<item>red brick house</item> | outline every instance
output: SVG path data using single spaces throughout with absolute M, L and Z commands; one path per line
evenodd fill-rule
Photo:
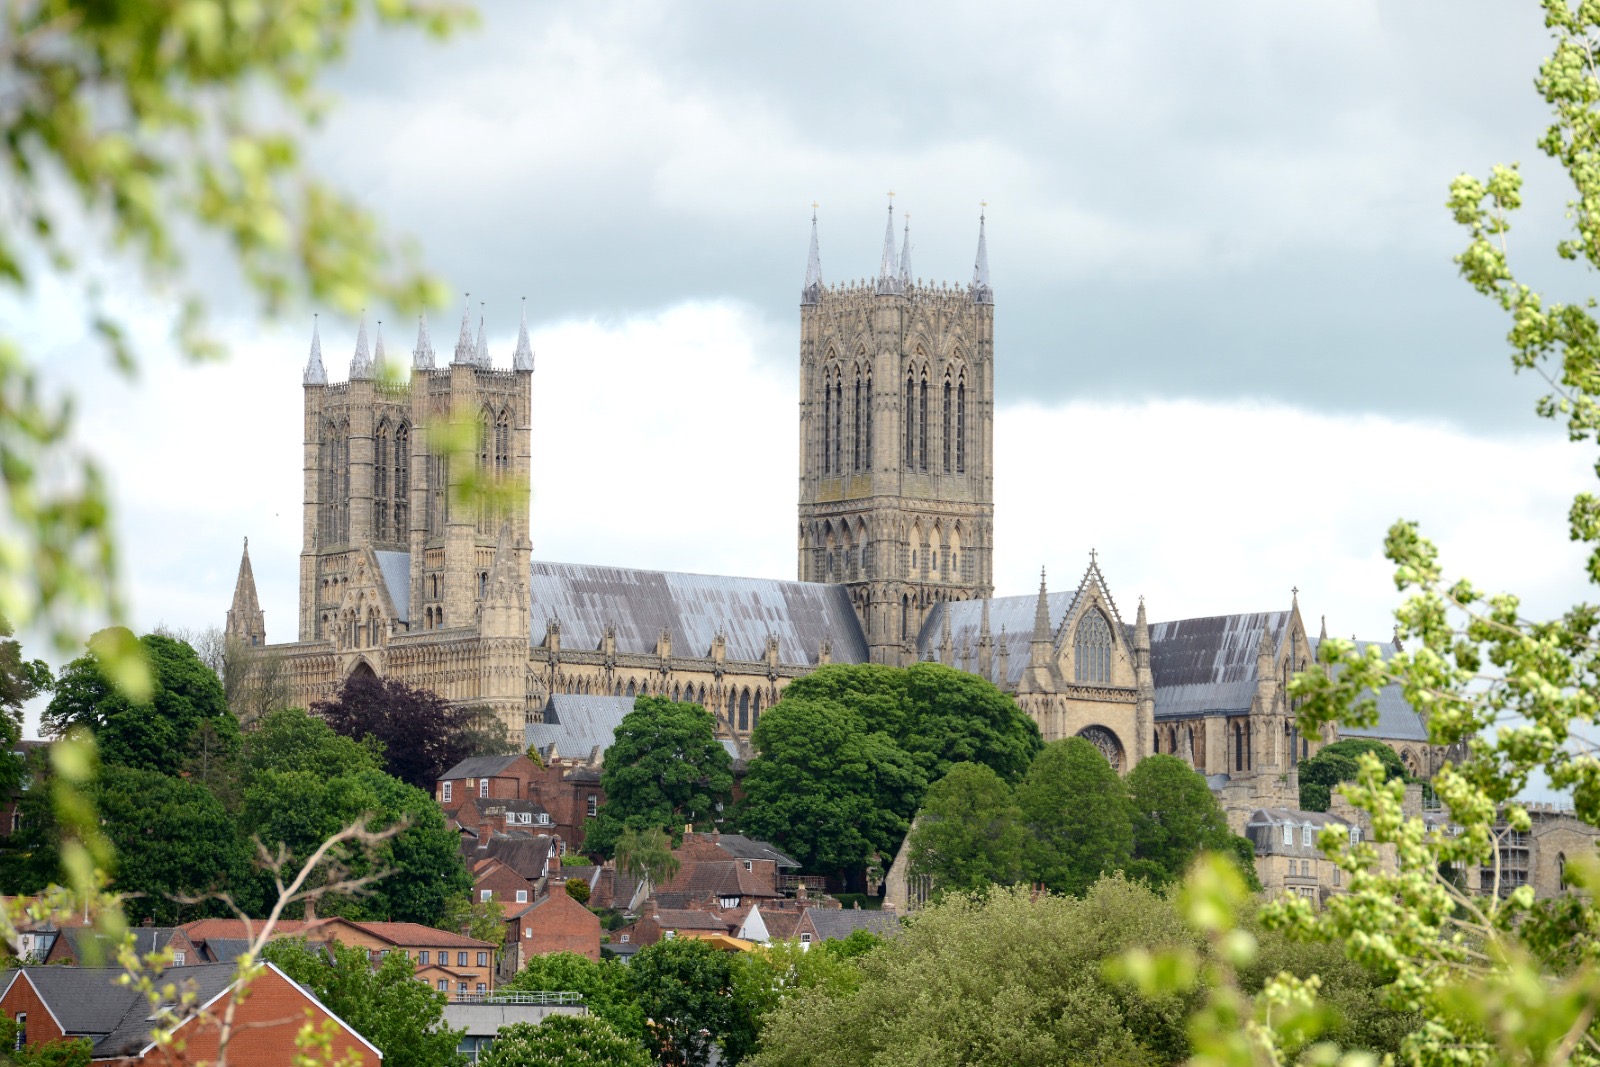
M 525 755 L 468 758 L 445 772 L 436 782 L 436 798 L 448 817 L 456 826 L 479 835 L 485 830 L 504 833 L 555 833 L 569 850 L 580 851 L 588 819 L 593 818 L 604 799 L 597 770 L 584 766 L 542 766 Z
M 24 967 L 0 973 L 0 1009 L 20 1027 L 19 1037 L 27 1046 L 43 1046 L 76 1037 L 90 1041 L 94 1062 L 166 1064 L 169 1057 L 151 1040 L 151 1006 L 144 993 L 118 985 L 121 968 Z M 238 1067 L 280 1067 L 295 1060 L 297 1035 L 308 1020 L 316 1026 L 330 1020 L 337 1028 L 331 1051 L 336 1060 L 349 1056 L 374 1067 L 383 1061 L 379 1050 L 270 963 L 251 983 L 248 995 L 236 1004 L 233 1034 L 228 1045 L 228 1061 Z M 185 1044 L 186 1063 L 215 1061 L 220 1037 L 217 1020 L 236 984 L 233 964 L 190 965 L 168 976 L 195 994 L 199 1011 L 179 1024 L 174 1036 Z
M 489 859 L 480 862 L 474 872 L 473 898 L 477 901 L 495 900 L 509 910 L 530 905 L 537 897 L 535 882 L 523 876 L 499 860 Z
M 102 966 L 116 964 L 118 946 L 91 926 L 67 926 L 60 931 L 42 962 L 49 965 L 60 964 Z M 141 959 L 154 952 L 170 948 L 173 956 L 172 966 L 185 966 L 205 962 L 196 946 L 181 927 L 171 928 L 140 926 L 130 931 L 134 938 L 133 950 Z
M 647 904 L 645 911 L 635 922 L 616 931 L 613 938 L 622 944 L 652 945 L 663 939 L 671 939 L 682 933 L 712 933 L 733 935 L 741 923 L 731 921 L 719 912 L 708 910 L 655 908 Z
M 515 950 L 517 970 L 529 957 L 557 952 L 572 952 L 599 961 L 601 924 L 598 916 L 568 895 L 564 882 L 552 878 L 547 893 L 531 904 L 507 912 L 507 947 Z

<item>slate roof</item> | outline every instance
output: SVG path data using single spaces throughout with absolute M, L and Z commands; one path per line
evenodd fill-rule
M 440 781 L 470 778 L 495 777 L 521 757 L 518 753 L 509 755 L 472 757 L 461 761 L 439 777 Z
M 652 910 L 647 908 L 646 913 L 650 915 L 662 929 L 681 930 L 712 930 L 725 933 L 729 927 L 727 921 L 715 913 L 690 909 L 657 908 Z
M 857 930 L 864 929 L 881 936 L 893 936 L 901 929 L 898 913 L 861 909 L 823 908 L 812 907 L 805 910 L 802 925 L 807 920 L 822 940 L 842 940 Z
M 560 620 L 563 647 L 588 650 L 600 647 L 607 624 L 615 627 L 618 652 L 653 655 L 660 631 L 669 631 L 675 656 L 706 657 L 719 630 L 726 634 L 728 658 L 748 661 L 764 659 L 768 635 L 777 637 L 781 663 L 815 666 L 823 643 L 830 642 L 833 662 L 858 664 L 868 660 L 865 638 L 845 587 L 841 585 L 534 561 L 531 565 L 530 594 L 533 644 L 544 641 L 543 620 Z
M 498 861 L 526 879 L 535 880 L 541 877 L 555 840 L 554 836 L 542 834 L 530 836 L 501 834 L 495 833 L 477 843 L 465 842 L 462 851 L 469 864 L 487 858 Z
M 410 552 L 404 552 L 373 550 L 385 585 L 395 608 L 398 619 L 409 624 L 410 566 Z
M 1005 630 L 1008 675 L 1006 679 L 989 678 L 997 684 L 1009 686 L 1019 681 L 1028 664 L 1038 596 L 1034 594 L 989 599 L 992 654 L 991 674 L 999 673 L 1001 628 Z M 918 660 L 938 659 L 942 640 L 944 615 L 949 614 L 955 666 L 979 674 L 977 656 L 983 608 L 982 599 L 934 604 L 917 639 Z M 1078 595 L 1076 589 L 1047 593 L 1047 605 L 1053 635 L 1070 613 Z M 970 652 L 970 660 L 962 662 L 963 641 Z
M 81 963 L 86 962 L 91 949 L 89 944 L 97 942 L 100 948 L 100 960 L 109 963 L 115 961 L 117 944 L 91 927 L 72 926 L 62 929 L 61 934 L 66 940 L 74 958 Z M 147 927 L 139 926 L 129 930 L 134 939 L 133 951 L 141 957 L 160 950 L 170 941 L 177 928 Z
M 1420 715 L 1406 700 L 1399 684 L 1384 686 L 1377 694 L 1378 723 L 1373 727 L 1348 727 L 1340 724 L 1338 730 L 1340 738 L 1378 738 L 1427 742 L 1427 732 Z M 1363 652 L 1369 647 L 1377 646 L 1385 660 L 1389 660 L 1399 651 L 1392 642 L 1355 641 L 1357 648 Z
M 1150 624 L 1151 667 L 1155 689 L 1155 714 L 1157 718 L 1248 710 L 1256 691 L 1258 654 L 1263 632 L 1270 632 L 1275 648 L 1281 643 L 1291 613 L 1281 611 L 1180 620 Z
M 769 843 L 738 834 L 720 833 L 713 842 L 736 859 L 758 859 L 774 861 L 778 867 L 799 868 L 801 864 Z
M 250 941 L 245 938 L 214 937 L 203 941 L 203 950 L 210 962 L 233 963 L 250 948 Z
M 1297 828 L 1312 825 L 1318 833 L 1324 827 L 1330 825 L 1344 827 L 1349 825 L 1346 821 L 1327 813 L 1285 808 L 1261 808 L 1252 812 L 1247 822 L 1245 836 L 1251 840 L 1258 852 L 1269 852 L 1282 845 L 1280 828 L 1286 825 Z M 1298 846 L 1301 840 L 1297 835 L 1294 844 Z
M 89 1037 L 93 1043 L 92 1057 L 99 1059 L 135 1054 L 150 1043 L 149 1002 L 141 991 L 117 985 L 122 968 L 48 967 L 39 966 L 9 972 L 6 989 L 24 972 L 68 1036 Z M 231 964 L 198 964 L 169 972 L 167 977 L 196 992 L 200 1005 L 208 1002 L 234 984 L 235 970 Z

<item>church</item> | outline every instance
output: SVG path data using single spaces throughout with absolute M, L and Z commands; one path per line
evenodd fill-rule
M 508 368 L 491 359 L 481 316 L 474 334 L 468 309 L 447 362 L 435 351 L 423 316 L 407 369 L 387 356 L 380 326 L 370 346 L 363 320 L 344 382 L 330 382 L 316 326 L 304 375 L 303 524 L 297 637 L 269 646 L 246 543 L 226 633 L 280 663 L 300 706 L 333 697 L 346 679 L 361 671 L 430 689 L 456 703 L 490 707 L 519 736 L 556 695 L 658 696 L 705 705 L 725 739 L 741 744 L 789 681 L 828 663 L 906 664 L 929 659 L 983 676 L 1014 696 L 1048 741 L 1082 735 L 1123 773 L 1149 754 L 1170 752 L 1205 774 L 1231 811 L 1295 800 L 1295 762 L 1336 736 L 1300 737 L 1286 686 L 1293 673 L 1315 662 L 1316 640 L 1308 633 L 1298 604 L 1251 614 L 1151 622 L 1142 599 L 1128 622 L 1093 554 L 1074 587 L 1008 596 L 993 595 L 995 300 L 981 215 L 970 283 L 931 283 L 913 276 L 909 224 L 897 232 L 891 203 L 876 277 L 832 286 L 823 280 L 815 213 L 799 307 L 799 424 L 801 444 L 795 580 L 680 573 L 533 559 L 525 487 L 531 475 L 533 356 L 524 312 Z M 1376 728 L 1341 734 L 1375 737 L 1393 746 L 1414 773 L 1429 777 L 1441 759 L 1414 710 L 1389 700 Z M 440 442 L 475 439 L 476 453 Z

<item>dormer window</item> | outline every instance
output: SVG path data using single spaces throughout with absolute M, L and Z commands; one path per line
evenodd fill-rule
M 1308 847 L 1314 845 L 1314 827 L 1310 824 L 1303 825 L 1302 836 L 1302 844 Z
M 731 909 L 735 908 L 739 905 L 740 897 L 736 896 L 723 896 L 718 899 L 721 907 L 725 909 Z
M 747 859 L 743 861 L 744 870 L 748 872 L 753 870 L 753 862 Z
M 1294 827 L 1290 824 L 1285 823 L 1282 828 L 1283 834 L 1283 844 L 1289 846 L 1294 845 Z

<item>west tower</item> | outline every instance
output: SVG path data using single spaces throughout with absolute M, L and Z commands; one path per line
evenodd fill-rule
M 992 596 L 993 480 L 993 295 L 982 215 L 972 282 L 966 286 L 922 282 L 912 274 L 908 221 L 898 255 L 891 202 L 878 275 L 873 281 L 827 286 L 822 279 L 815 213 L 801 307 L 799 579 L 847 585 L 875 663 L 910 663 L 917 634 L 933 604 Z

